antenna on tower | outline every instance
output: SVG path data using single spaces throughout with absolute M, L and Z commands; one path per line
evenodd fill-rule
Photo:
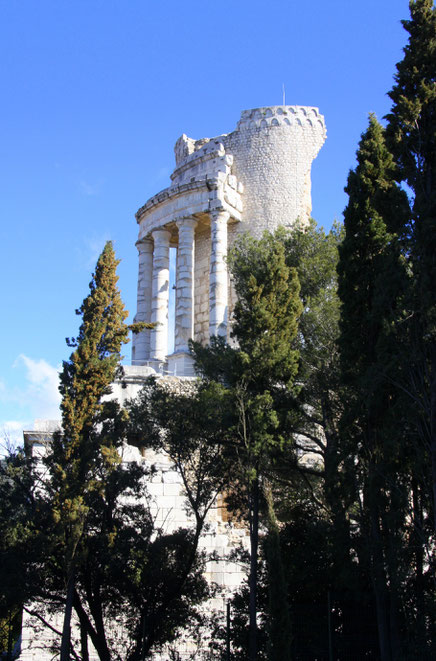
M 287 105 L 286 104 L 285 93 L 285 85 L 286 84 L 282 83 L 283 100 L 283 106 Z

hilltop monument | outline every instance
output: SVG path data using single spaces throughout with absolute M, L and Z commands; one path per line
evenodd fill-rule
M 132 364 L 136 366 L 147 365 L 159 372 L 164 370 L 179 376 L 193 375 L 188 348 L 189 338 L 206 343 L 211 335 L 220 335 L 229 338 L 229 326 L 234 298 L 227 271 L 226 256 L 228 248 L 239 233 L 247 231 L 256 236 L 281 226 L 305 225 L 311 214 L 311 166 L 326 138 L 325 123 L 317 108 L 298 106 L 272 106 L 243 111 L 235 130 L 228 134 L 197 140 L 182 135 L 175 144 L 176 166 L 171 176 L 171 185 L 148 200 L 137 212 L 139 265 L 136 321 L 153 321 L 157 324 L 154 330 L 144 332 L 133 339 Z M 177 249 L 174 351 L 168 355 L 169 259 L 170 246 Z
M 311 211 L 311 166 L 326 138 L 325 120 L 317 108 L 285 105 L 244 110 L 234 132 L 216 137 L 197 140 L 182 135 L 175 144 L 176 166 L 171 176 L 171 185 L 148 200 L 137 212 L 139 265 L 136 321 L 153 321 L 157 326 L 134 337 L 132 347 L 132 364 L 124 367 L 124 381 L 113 384 L 112 396 L 121 403 L 135 396 L 150 374 L 160 375 L 167 388 L 178 390 L 190 387 L 189 381 L 194 375 L 188 342 L 192 339 L 205 343 L 215 334 L 230 339 L 230 325 L 235 296 L 227 268 L 226 254 L 239 233 L 249 232 L 257 238 L 266 230 L 307 224 Z M 226 600 L 237 590 L 245 577 L 245 572 L 233 557 L 234 550 L 242 545 L 248 548 L 248 535 L 245 528 L 230 521 L 224 499 L 220 496 L 207 515 L 205 531 L 199 545 L 208 555 L 205 577 L 218 586 L 218 594 L 204 606 L 207 611 L 223 613 Z M 155 523 L 167 532 L 192 525 L 186 510 L 182 479 L 167 455 L 147 449 L 143 451 L 126 445 L 122 457 L 123 462 L 145 462 L 154 468 L 148 487 L 151 508 Z M 40 625 L 39 630 L 35 629 L 35 619 L 24 612 L 20 661 L 49 661 L 53 656 L 49 648 L 56 639 L 51 630 Z M 42 457 L 53 432 L 43 423 L 37 429 L 24 433 L 26 446 L 37 457 Z M 170 275 L 170 248 L 176 248 L 174 338 L 169 339 Z M 177 651 L 180 659 L 192 658 L 193 649 L 190 641 L 180 642 Z M 169 661 L 168 649 L 161 649 L 152 654 L 154 661 Z M 61 628 L 62 614 L 50 616 L 50 627 Z M 196 658 L 209 658 L 206 636 Z M 98 658 L 90 649 L 90 660 Z

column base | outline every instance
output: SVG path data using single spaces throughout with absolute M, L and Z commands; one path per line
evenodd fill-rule
M 188 377 L 192 377 L 196 376 L 194 369 L 194 361 L 191 355 L 187 352 L 175 352 L 167 357 L 168 365 L 168 372 L 175 376 Z

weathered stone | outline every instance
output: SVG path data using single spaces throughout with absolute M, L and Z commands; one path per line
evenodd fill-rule
M 168 351 L 168 313 L 169 291 L 169 250 L 170 232 L 164 229 L 158 229 L 151 232 L 154 240 L 153 267 L 151 314 L 152 322 L 156 324 L 151 333 L 151 349 L 150 356 L 153 361 L 165 361 Z
M 138 250 L 139 261 L 136 321 L 154 321 L 157 327 L 134 337 L 132 352 L 132 366 L 124 367 L 124 378 L 113 385 L 112 396 L 122 404 L 128 399 L 135 397 L 148 375 L 158 372 L 159 387 L 176 394 L 190 396 L 196 387 L 191 357 L 188 352 L 189 338 L 206 343 L 213 334 L 221 335 L 231 342 L 229 326 L 236 299 L 234 285 L 227 272 L 226 253 L 241 232 L 248 231 L 258 238 L 266 230 L 307 223 L 311 211 L 310 180 L 311 164 L 323 143 L 326 135 L 324 120 L 318 109 L 299 106 L 273 106 L 243 111 L 235 131 L 215 138 L 195 140 L 182 134 L 175 146 L 176 167 L 171 176 L 171 185 L 151 198 L 136 214 L 139 230 Z M 210 614 L 224 612 L 225 602 L 240 586 L 245 577 L 244 569 L 232 560 L 235 548 L 248 548 L 248 528 L 242 522 L 231 520 L 232 514 L 227 509 L 224 495 L 220 495 L 207 515 L 206 527 L 198 543 L 208 558 L 205 574 L 207 580 L 217 585 L 219 593 L 203 607 Z M 122 462 L 143 462 L 151 469 L 148 484 L 148 503 L 157 528 L 167 533 L 192 525 L 192 517 L 188 516 L 183 481 L 167 454 L 149 449 L 143 451 L 127 446 L 122 451 Z M 35 638 L 29 617 L 25 612 L 23 623 L 22 661 L 49 661 L 51 654 L 41 652 L 41 646 L 49 650 L 52 633 L 48 631 Z M 177 248 L 174 354 L 168 354 L 169 259 L 170 246 Z M 205 631 L 202 650 L 197 653 L 189 641 L 178 643 L 177 651 L 179 659 L 209 658 Z M 152 661 L 166 661 L 169 657 L 165 650 L 155 650 Z M 50 621 L 55 628 L 60 629 L 62 616 L 54 614 Z M 168 369 L 173 376 L 162 376 Z M 79 630 L 76 625 L 74 635 L 77 639 Z M 91 648 L 90 659 L 96 658 Z
M 138 284 L 137 291 L 137 311 L 134 322 L 151 322 L 152 284 L 153 260 L 153 242 L 149 239 L 144 239 L 136 243 L 139 254 Z M 132 344 L 132 365 L 144 365 L 150 358 L 150 330 L 147 329 L 136 335 L 133 335 Z
M 140 274 L 138 280 L 138 305 L 137 320 L 144 320 L 149 309 L 154 311 L 153 318 L 159 317 L 159 327 L 151 333 L 152 349 L 150 354 L 147 342 L 150 333 L 141 334 L 133 343 L 132 358 L 137 364 L 143 364 L 149 357 L 164 369 L 192 372 L 192 361 L 180 359 L 180 355 L 188 352 L 188 342 L 191 337 L 199 342 L 208 342 L 210 335 L 219 334 L 230 340 L 228 323 L 234 303 L 234 293 L 228 281 L 226 263 L 227 250 L 239 233 L 248 230 L 255 236 L 260 236 L 265 229 L 273 230 L 280 225 L 307 224 L 311 209 L 310 178 L 311 164 L 323 143 L 326 135 L 324 120 L 317 108 L 297 106 L 272 106 L 243 111 L 235 131 L 215 138 L 194 140 L 182 134 L 175 146 L 176 167 L 171 176 L 171 185 L 150 199 L 137 213 L 140 241 L 156 235 L 157 230 L 170 233 L 171 245 L 177 246 L 176 297 L 174 353 L 164 367 L 166 346 L 168 295 L 158 286 L 151 303 L 146 300 L 150 293 L 150 254 L 140 253 Z M 163 280 L 166 267 L 162 265 L 162 247 L 155 242 L 153 265 L 154 278 Z M 220 219 L 227 217 L 225 224 Z

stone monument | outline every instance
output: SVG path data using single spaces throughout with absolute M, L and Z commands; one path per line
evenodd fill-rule
M 166 387 L 178 391 L 188 387 L 194 374 L 188 343 L 191 338 L 206 344 L 214 334 L 230 339 L 231 316 L 235 298 L 227 269 L 226 254 L 239 233 L 249 232 L 257 238 L 266 230 L 307 224 L 311 210 L 311 165 L 326 137 L 325 123 L 317 108 L 298 106 L 270 106 L 243 111 L 235 131 L 214 138 L 192 139 L 183 134 L 175 144 L 176 166 L 171 176 L 171 185 L 148 200 L 137 212 L 139 266 L 136 321 L 153 321 L 157 326 L 134 337 L 132 349 L 132 365 L 124 367 L 125 375 L 122 383 L 114 383 L 112 395 L 121 402 L 136 395 L 149 374 L 159 374 Z M 224 499 L 220 497 L 208 513 L 206 530 L 199 544 L 209 555 L 205 577 L 219 587 L 219 594 L 204 607 L 210 611 L 224 612 L 225 601 L 238 588 L 245 576 L 243 569 L 232 558 L 232 552 L 240 545 L 248 547 L 248 534 L 244 528 L 229 521 Z M 168 532 L 191 524 L 186 512 L 182 480 L 167 456 L 147 450 L 141 455 L 138 449 L 126 446 L 122 458 L 123 462 L 144 461 L 155 468 L 148 488 L 155 521 Z M 29 617 L 24 615 L 21 661 L 48 661 L 52 656 L 48 650 L 53 634 L 42 629 L 37 640 Z M 175 329 L 173 342 L 169 342 L 170 248 L 177 250 L 175 273 Z M 42 437 L 46 443 L 47 430 L 25 432 L 26 444 L 32 445 L 34 454 L 43 451 Z M 177 649 L 180 659 L 193 658 L 189 641 Z M 168 661 L 168 650 L 162 649 L 153 654 L 154 661 Z M 209 658 L 206 647 L 195 658 Z M 61 626 L 61 616 L 55 616 L 52 623 Z M 97 659 L 91 649 L 90 659 Z M 169 355 L 169 345 L 175 346 Z
M 317 108 L 297 106 L 272 106 L 243 111 L 235 131 L 215 137 L 195 140 L 183 134 L 175 144 L 176 167 L 171 176 L 171 185 L 148 200 L 137 212 L 139 265 L 136 321 L 151 321 L 157 323 L 153 331 L 145 331 L 133 339 L 132 364 L 136 366 L 149 366 L 158 372 L 164 370 L 178 376 L 192 375 L 192 366 L 188 348 L 189 338 L 206 343 L 211 335 L 229 336 L 229 326 L 234 298 L 227 271 L 226 257 L 228 248 L 239 233 L 247 231 L 258 237 L 266 230 L 272 231 L 281 226 L 291 226 L 298 222 L 303 226 L 307 223 L 311 212 L 311 165 L 326 137 L 325 123 Z M 177 248 L 174 351 L 168 356 L 169 262 L 169 247 Z

